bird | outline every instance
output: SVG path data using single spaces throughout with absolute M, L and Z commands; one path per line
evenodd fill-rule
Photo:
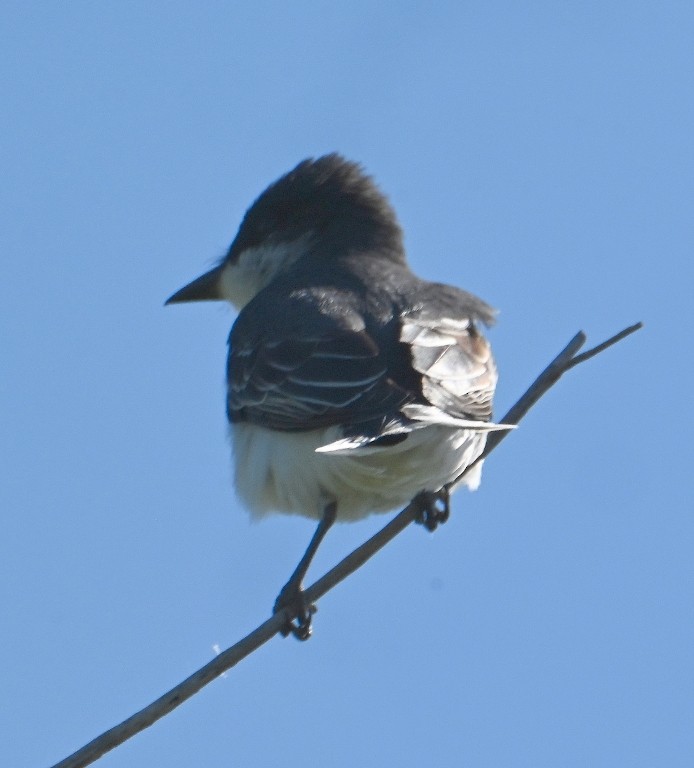
M 401 228 L 391 203 L 360 164 L 333 153 L 306 159 L 267 187 L 247 210 L 228 250 L 214 267 L 173 294 L 165 304 L 211 300 L 228 301 L 239 311 L 228 339 L 226 404 L 238 496 L 255 518 L 278 512 L 304 516 L 319 521 L 308 548 L 274 604 L 275 612 L 292 608 L 284 632 L 305 640 L 311 633 L 311 617 L 315 609 L 303 599 L 302 582 L 317 548 L 335 521 L 357 521 L 373 513 L 388 512 L 418 497 L 422 509 L 420 520 L 431 530 L 448 517 L 448 488 L 469 468 L 461 481 L 473 490 L 480 484 L 481 456 L 489 431 L 510 428 L 491 421 L 497 370 L 491 349 L 480 328 L 494 323 L 496 310 L 468 291 L 416 277 L 408 265 Z

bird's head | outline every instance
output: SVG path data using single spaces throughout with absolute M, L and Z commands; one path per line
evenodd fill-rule
M 208 300 L 227 300 L 240 309 L 274 279 L 294 267 L 299 261 L 312 258 L 325 260 L 352 253 L 376 252 L 400 263 L 404 262 L 402 234 L 394 211 L 386 198 L 360 166 L 335 153 L 305 160 L 268 187 L 249 208 L 229 249 L 218 265 L 171 296 L 166 303 Z

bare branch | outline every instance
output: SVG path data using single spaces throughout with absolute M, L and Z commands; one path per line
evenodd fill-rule
M 521 397 L 499 421 L 500 423 L 514 425 L 518 424 L 531 408 L 561 377 L 565 373 L 577 365 L 588 360 L 624 338 L 642 328 L 643 324 L 639 322 L 621 331 L 595 347 L 577 355 L 578 350 L 583 346 L 587 338 L 583 332 L 579 331 L 566 346 L 540 374 Z M 494 431 L 488 435 L 483 453 L 457 478 L 450 485 L 451 491 L 457 486 L 465 475 L 479 462 L 486 458 L 511 431 Z
M 587 360 L 603 351 L 643 327 L 643 323 L 639 322 L 608 338 L 609 339 L 593 348 L 573 358 L 570 365 L 567 366 L 567 370 Z
M 234 666 L 282 630 L 294 615 L 286 610 L 274 615 L 249 634 L 159 698 L 118 725 L 105 732 L 68 757 L 56 764 L 51 768 L 82 768 L 94 762 L 104 754 L 151 725 L 177 707 L 217 677 Z M 518 401 L 500 421 L 505 424 L 518 424 L 530 409 L 559 379 L 565 372 L 596 355 L 642 327 L 642 323 L 637 323 L 580 355 L 576 354 L 586 341 L 586 335 L 580 331 L 538 377 Z M 383 528 L 304 591 L 308 602 L 316 601 L 361 566 L 410 524 L 418 514 L 418 505 L 412 502 Z M 485 450 L 477 461 L 481 461 L 495 449 L 509 432 L 492 432 L 487 439 Z M 449 485 L 451 491 L 464 477 L 464 472 Z

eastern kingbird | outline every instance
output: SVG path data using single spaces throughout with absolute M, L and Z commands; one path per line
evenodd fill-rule
M 309 636 L 312 607 L 301 606 L 301 583 L 315 550 L 334 520 L 351 521 L 399 507 L 424 491 L 423 520 L 430 528 L 447 515 L 447 497 L 442 511 L 432 499 L 482 454 L 488 430 L 508 428 L 490 422 L 497 372 L 489 345 L 478 328 L 493 322 L 495 310 L 475 296 L 457 288 L 420 279 L 408 268 L 401 230 L 392 206 L 360 166 L 336 154 L 306 160 L 268 187 L 246 212 L 234 241 L 218 265 L 171 296 L 166 303 L 225 299 L 240 310 L 229 337 L 227 411 L 234 454 L 236 490 L 254 516 L 277 512 L 303 515 L 321 521 L 308 549 L 277 601 L 274 610 L 300 605 L 298 624 L 287 627 L 301 638 Z M 481 463 L 462 480 L 472 489 L 479 486 Z

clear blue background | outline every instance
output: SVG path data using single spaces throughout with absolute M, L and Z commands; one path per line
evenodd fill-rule
M 692 309 L 694 226 L 694 6 L 689 2 L 117 2 L 7 2 L 0 9 L 0 252 L 2 264 L 0 395 L 0 764 L 13 768 L 48 766 L 143 706 L 264 620 L 312 531 L 309 521 L 283 517 L 252 525 L 234 497 L 224 414 L 224 360 L 232 310 L 212 304 L 163 309 L 163 299 L 210 265 L 225 250 L 245 209 L 264 186 L 306 156 L 337 150 L 364 163 L 391 197 L 404 225 L 411 264 L 421 275 L 467 287 L 501 309 L 498 325 L 490 333 L 501 371 L 496 413 L 502 413 L 579 328 L 595 343 L 639 319 L 646 329 L 563 379 L 487 464 L 481 491 L 455 495 L 452 521 L 432 537 L 414 526 L 322 602 L 311 642 L 276 639 L 158 724 L 102 759 L 102 766 L 481 766 L 692 766 L 694 762 L 694 505 L 691 501 Z M 386 520 L 376 518 L 333 531 L 312 572 L 317 576 Z

